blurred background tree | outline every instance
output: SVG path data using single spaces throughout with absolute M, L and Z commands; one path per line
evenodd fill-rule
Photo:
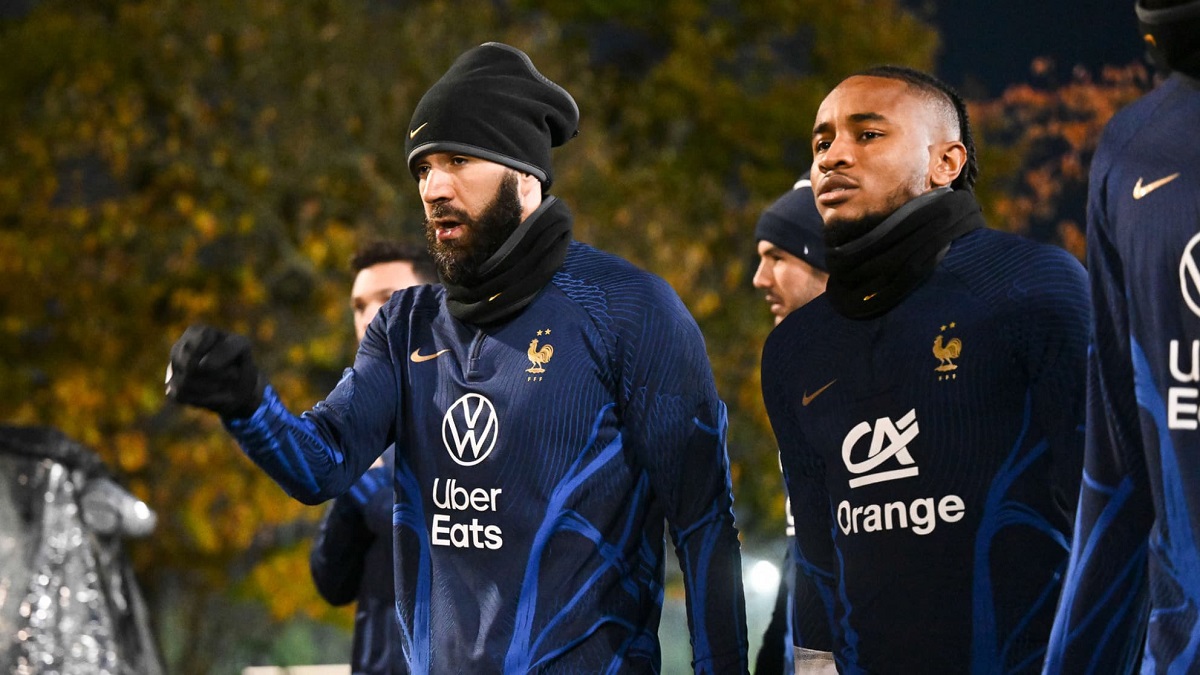
M 169 346 L 188 324 L 203 321 L 252 336 L 256 357 L 290 407 L 303 410 L 331 388 L 353 355 L 347 260 L 359 242 L 381 236 L 420 241 L 420 205 L 403 157 L 403 135 L 418 97 L 464 49 L 491 39 L 526 49 L 542 72 L 574 93 L 582 111 L 581 136 L 557 151 L 555 191 L 576 211 L 576 238 L 613 251 L 664 277 L 676 288 L 704 330 L 720 391 L 729 406 L 737 517 L 749 545 L 782 537 L 782 490 L 773 438 L 762 407 L 757 364 L 772 319 L 750 280 L 756 263 L 752 230 L 759 213 L 809 167 L 812 117 L 826 92 L 846 74 L 883 61 L 930 69 L 940 40 L 922 18 L 894 0 L 705 1 L 561 0 L 362 2 L 343 0 L 99 0 L 85 4 L 46 0 L 0 26 L 0 283 L 1 420 L 51 425 L 96 449 L 161 516 L 158 535 L 134 548 L 172 673 L 204 673 L 271 654 L 274 663 L 303 662 L 321 649 L 311 638 L 278 638 L 279 627 L 302 620 L 348 626 L 350 613 L 331 610 L 316 596 L 307 572 L 308 538 L 321 511 L 292 501 L 239 453 L 213 416 L 166 405 L 161 388 Z M 1145 86 L 1145 73 L 1130 69 L 1049 89 L 1018 88 L 974 107 L 984 151 L 982 196 L 995 225 L 1036 235 L 1059 216 L 1044 211 L 1078 186 L 1100 124 Z

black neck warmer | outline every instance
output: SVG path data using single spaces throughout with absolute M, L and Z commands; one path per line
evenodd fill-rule
M 853 319 L 868 319 L 881 315 L 895 306 L 929 277 L 948 249 L 951 242 L 966 233 L 985 226 L 980 207 L 971 192 L 940 188 L 911 200 L 866 234 L 836 247 L 827 247 L 826 258 L 830 274 L 826 292 L 836 312 Z
M 571 240 L 572 214 L 566 205 L 553 196 L 547 196 L 537 210 L 524 220 L 498 250 L 480 268 L 480 283 L 468 288 L 441 280 L 446 292 L 448 310 L 455 318 L 468 323 L 483 325 L 494 323 L 510 317 L 525 307 L 550 280 L 565 259 L 567 248 Z

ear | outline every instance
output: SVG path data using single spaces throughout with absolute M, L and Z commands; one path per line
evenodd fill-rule
M 536 177 L 530 174 L 517 171 L 516 174 L 518 178 L 518 193 L 522 207 L 522 219 L 527 217 L 540 206 L 543 198 L 541 181 Z
M 931 148 L 929 173 L 931 186 L 935 188 L 950 185 L 959 175 L 965 166 L 967 158 L 967 152 L 963 142 L 955 140 L 936 144 Z

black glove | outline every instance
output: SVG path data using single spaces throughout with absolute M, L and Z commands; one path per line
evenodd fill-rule
M 245 418 L 251 416 L 261 403 L 266 381 L 253 363 L 250 341 L 244 336 L 228 333 L 205 325 L 194 325 L 187 328 L 171 349 L 166 378 L 166 396 L 177 402 L 206 408 L 228 418 Z

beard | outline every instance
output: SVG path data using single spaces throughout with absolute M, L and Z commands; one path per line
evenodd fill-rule
M 429 251 L 444 282 L 466 287 L 477 286 L 482 280 L 480 269 L 501 247 L 521 223 L 522 210 L 516 173 L 509 171 L 502 179 L 493 199 L 474 220 L 463 210 L 441 203 L 433 205 L 425 222 L 425 233 Z M 429 219 L 452 218 L 463 226 L 463 235 L 455 240 L 438 241 L 436 234 L 437 227 Z
M 905 204 L 928 191 L 927 175 L 922 171 L 914 171 L 913 175 L 906 181 L 897 186 L 884 200 L 883 204 L 877 208 L 867 212 L 852 220 L 826 222 L 824 229 L 824 239 L 827 247 L 838 247 L 867 235 Z

